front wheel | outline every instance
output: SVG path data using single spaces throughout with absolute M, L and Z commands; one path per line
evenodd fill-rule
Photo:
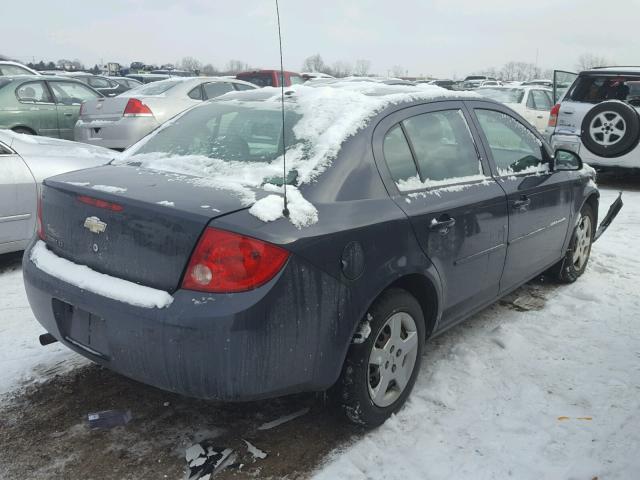
M 422 309 L 416 299 L 405 290 L 397 289 L 388 289 L 373 304 L 360 327 L 360 331 L 349 350 L 342 373 L 333 393 L 340 407 L 349 420 L 354 423 L 370 427 L 378 426 L 403 406 L 412 389 L 419 371 L 425 336 L 425 329 Z
M 585 203 L 580 213 L 580 219 L 573 233 L 568 250 L 563 260 L 556 266 L 555 271 L 556 276 L 562 283 L 573 283 L 583 274 L 586 269 L 590 255 L 591 247 L 594 237 L 596 222 L 595 215 L 591 206 Z

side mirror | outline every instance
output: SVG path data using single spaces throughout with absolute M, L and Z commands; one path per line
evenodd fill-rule
M 580 171 L 583 167 L 583 162 L 578 154 L 570 150 L 561 149 L 557 149 L 554 156 L 553 163 L 553 171 Z

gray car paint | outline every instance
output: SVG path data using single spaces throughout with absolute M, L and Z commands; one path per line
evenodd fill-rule
M 64 140 L 26 135 L 0 129 L 0 254 L 23 250 L 34 233 L 36 214 L 38 189 L 43 179 L 50 176 L 75 170 L 97 166 L 107 163 L 114 158 L 114 152 L 103 148 L 79 144 Z
M 239 80 L 214 77 L 204 77 L 186 78 L 177 77 L 152 83 L 157 86 L 163 82 L 179 82 L 179 84 L 158 95 L 146 95 L 139 93 L 149 86 L 147 85 L 137 87 L 115 97 L 85 102 L 80 117 L 74 127 L 74 140 L 81 142 L 119 150 L 125 149 L 139 140 L 173 116 L 203 102 L 189 97 L 191 91 L 205 84 L 219 82 L 234 85 L 242 85 L 254 89 L 259 88 L 251 83 Z M 130 98 L 135 98 L 140 100 L 152 110 L 153 116 L 144 116 L 126 117 L 122 115 Z

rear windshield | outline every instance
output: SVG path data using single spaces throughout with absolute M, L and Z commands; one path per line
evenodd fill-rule
M 630 103 L 637 103 L 640 99 L 640 77 L 618 76 L 588 75 L 578 76 L 575 83 L 567 94 L 566 99 L 577 102 L 592 103 L 598 103 L 607 100 L 617 100 L 626 101 Z
M 254 74 L 250 75 L 238 75 L 237 79 L 243 80 L 254 84 L 260 87 L 274 86 L 273 81 L 273 75 L 269 74 Z
M 214 102 L 202 105 L 187 112 L 165 128 L 161 129 L 138 148 L 134 148 L 133 156 L 128 160 L 135 161 L 135 156 L 150 153 L 159 153 L 168 156 L 195 156 L 231 162 L 271 162 L 282 154 L 282 115 L 278 105 L 271 105 L 264 102 Z M 297 142 L 292 131 L 293 126 L 302 116 L 287 109 L 285 117 L 285 138 L 288 148 Z
M 522 101 L 524 94 L 524 90 L 515 88 L 483 88 L 476 91 L 481 95 L 496 101 L 503 103 L 519 103 Z
M 177 85 L 183 83 L 181 80 L 165 80 L 146 84 L 135 88 L 135 94 L 149 96 L 160 95 L 166 92 Z M 134 93 L 132 89 L 129 93 Z

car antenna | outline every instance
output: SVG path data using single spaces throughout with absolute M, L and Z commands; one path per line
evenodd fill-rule
M 284 207 L 282 212 L 285 217 L 289 217 L 290 212 L 288 208 L 287 193 L 287 180 L 286 157 L 285 126 L 285 117 L 284 94 L 284 70 L 283 65 L 282 42 L 279 9 L 278 0 L 275 0 L 277 17 L 279 42 L 280 64 L 280 76 L 281 98 L 282 131 L 283 162 L 283 178 L 284 200 Z

